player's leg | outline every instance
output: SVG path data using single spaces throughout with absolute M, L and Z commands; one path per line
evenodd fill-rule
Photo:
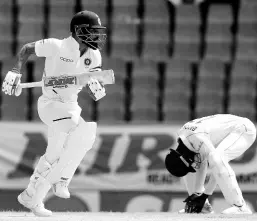
M 69 193 L 67 193 L 67 187 L 73 176 L 77 168 L 86 154 L 86 152 L 92 148 L 95 140 L 96 134 L 96 129 L 97 127 L 95 122 L 86 122 L 81 118 L 80 122 L 76 128 L 70 133 L 65 144 L 64 150 L 60 156 L 57 164 L 49 174 L 47 178 L 53 185 L 53 190 L 57 196 L 65 198 L 69 197 Z M 55 176 L 58 172 L 59 176 Z
M 217 148 L 217 150 L 222 151 L 224 152 L 227 160 L 230 161 L 240 156 L 252 145 L 256 138 L 256 130 L 255 126 L 250 120 L 246 119 L 245 119 L 243 123 L 243 124 L 238 125 L 238 127 L 233 131 L 221 142 Z
M 72 177 L 84 156 L 87 151 L 92 148 L 96 135 L 96 122 L 85 122 L 81 117 L 79 124 L 69 132 L 70 133 L 66 136 L 62 133 L 55 133 L 56 142 L 50 142 L 55 148 L 59 146 L 58 151 L 53 150 L 49 144 L 45 155 L 41 157 L 39 162 L 37 166 L 33 177 L 37 179 L 36 181 L 38 182 L 45 179 L 53 186 L 53 190 L 56 195 L 63 198 L 69 198 L 70 195 L 67 187 Z M 34 193 L 35 192 L 33 189 L 34 185 L 29 185 Z M 64 149 L 63 147 L 63 143 L 61 140 L 65 140 Z M 60 153 L 60 156 L 56 155 L 56 153 Z M 50 157 L 49 159 L 48 154 Z M 52 161 L 48 160 L 51 159 Z M 37 178 L 40 177 L 40 179 Z
M 70 182 L 76 170 L 83 159 L 86 153 L 92 148 L 95 141 L 96 137 L 97 124 L 94 122 L 85 122 L 81 117 L 81 120 L 78 126 L 74 132 L 70 134 L 70 135 L 66 143 L 66 145 L 67 151 L 64 151 L 62 157 L 66 154 L 68 157 L 68 150 L 73 150 L 76 152 L 73 156 L 73 160 L 69 167 L 64 168 L 64 169 L 62 173 L 62 177 L 65 177 Z
M 38 182 L 30 182 L 30 188 L 33 189 L 34 193 L 33 191 L 32 195 L 25 189 L 22 193 L 18 195 L 18 199 L 19 203 L 23 205 L 25 207 L 31 210 L 36 216 L 47 217 L 52 215 L 52 211 L 45 209 L 44 205 L 43 200 L 46 195 L 51 187 L 51 186 L 47 180 L 42 180 Z M 32 186 L 33 184 L 33 188 Z
M 48 128 L 48 145 L 45 154 L 41 156 L 30 179 L 30 181 L 27 187 L 18 197 L 19 202 L 26 207 L 32 210 L 35 215 L 40 216 L 48 216 L 53 215 L 51 211 L 45 209 L 43 204 L 43 200 L 48 192 L 50 190 L 51 186 L 50 182 L 45 179 L 45 177 L 52 169 L 54 163 L 59 157 L 61 153 L 65 139 L 67 135 L 64 133 L 57 132 L 52 128 Z
M 73 128 L 78 124 L 79 116 L 77 118 L 77 114 L 80 114 L 81 109 L 77 106 L 73 107 L 68 106 L 64 104 L 46 101 L 40 97 L 38 104 L 39 108 L 38 109 L 39 115 L 42 121 L 47 125 L 49 125 L 48 138 L 48 145 L 45 153 L 40 159 L 35 169 L 33 174 L 30 179 L 30 182 L 26 190 L 24 190 L 22 194 L 20 194 L 18 198 L 19 202 L 23 202 L 20 197 L 30 196 L 26 198 L 26 204 L 22 203 L 25 206 L 33 211 L 37 215 L 43 216 L 47 216 L 51 213 L 44 210 L 43 201 L 45 197 L 51 186 L 51 183 L 45 179 L 45 178 L 52 169 L 56 163 L 63 149 L 63 145 L 65 141 L 67 136 L 67 132 Z M 34 209 L 37 208 L 37 211 Z
M 240 126 L 230 133 L 219 145 L 215 151 L 210 153 L 209 160 L 210 168 L 227 202 L 235 207 L 230 208 L 222 212 L 226 213 L 241 214 L 247 213 L 251 213 L 250 209 L 246 207 L 246 205 L 241 191 L 237 182 L 235 173 L 232 169 L 228 162 L 233 159 L 234 159 L 242 154 L 251 146 L 255 139 L 256 135 L 256 131 L 254 125 L 250 121 L 245 124 Z
M 50 172 L 52 168 L 59 158 L 63 149 L 64 144 L 68 135 L 65 133 L 54 130 L 54 128 L 50 127 L 48 129 L 48 143 L 45 154 L 41 157 L 40 158 L 35 169 L 33 174 L 30 179 L 30 182 L 27 189 L 27 192 L 31 195 L 35 192 L 34 189 L 35 183 L 38 182 L 40 177 L 43 178 Z
M 59 157 L 63 150 L 64 146 L 65 143 L 68 136 L 69 135 L 65 132 L 59 131 L 54 128 L 56 127 L 48 127 L 48 136 L 47 138 L 48 144 L 44 155 L 46 159 L 49 164 L 53 164 Z
M 41 104 L 39 101 L 39 115 L 42 121 L 46 124 L 53 128 L 53 133 L 49 135 L 49 141 L 47 149 L 45 154 L 45 158 L 50 165 L 54 166 L 59 159 L 64 149 L 64 145 L 70 133 L 76 128 L 79 123 L 81 110 L 77 103 L 69 103 L 55 102 L 45 103 L 42 100 Z M 62 185 L 53 186 L 54 193 L 63 191 L 62 195 L 65 199 L 69 197 L 69 192 L 67 188 L 63 188 L 63 181 L 59 183 Z M 58 187 L 62 187 L 59 191 L 58 192 Z M 56 176 L 60 174 L 58 171 Z M 50 140 L 52 136 L 53 140 Z

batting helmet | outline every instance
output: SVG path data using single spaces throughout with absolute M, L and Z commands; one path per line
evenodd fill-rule
M 188 149 L 181 140 L 181 139 L 178 140 L 179 144 L 177 150 L 171 149 L 169 155 L 168 153 L 165 159 L 165 165 L 167 169 L 170 173 L 171 174 L 177 177 L 181 177 L 185 176 L 188 172 L 196 172 L 196 171 L 192 166 L 192 165 L 194 162 L 194 158 L 196 154 Z
M 106 40 L 107 35 L 106 34 L 106 27 L 102 26 L 101 23 L 99 16 L 95 13 L 90 11 L 84 11 L 78 12 L 78 13 L 74 15 L 70 23 L 70 31 L 74 34 L 83 42 L 91 48 L 95 50 L 97 49 L 101 50 Z

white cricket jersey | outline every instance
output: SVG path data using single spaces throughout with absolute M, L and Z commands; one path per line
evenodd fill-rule
M 80 74 L 91 71 L 101 69 L 102 61 L 101 55 L 99 50 L 94 50 L 90 48 L 80 57 L 79 45 L 75 39 L 71 36 L 62 40 L 53 38 L 40 40 L 35 43 L 35 52 L 38 57 L 46 57 L 45 63 L 45 67 L 43 76 L 56 76 L 67 75 Z M 51 89 L 43 87 L 42 89 L 43 95 L 51 99 L 59 99 L 63 102 L 77 102 L 78 93 L 82 90 L 82 87 L 74 86 L 75 87 L 61 88 L 57 88 Z
M 198 138 L 201 136 L 207 137 L 212 143 L 215 149 L 219 143 L 230 133 L 239 126 L 240 126 L 248 119 L 241 117 L 233 115 L 227 114 L 216 114 L 218 115 L 213 115 L 193 120 L 187 123 L 179 130 L 178 135 L 186 146 L 192 151 L 198 152 L 202 145 Z

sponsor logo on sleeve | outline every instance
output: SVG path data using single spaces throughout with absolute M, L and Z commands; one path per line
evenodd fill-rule
M 61 60 L 65 62 L 73 62 L 73 60 L 68 58 L 60 57 Z

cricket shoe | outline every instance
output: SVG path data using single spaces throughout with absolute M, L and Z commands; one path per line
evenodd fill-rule
M 204 214 L 213 214 L 214 212 L 214 211 L 210 203 L 209 202 L 205 202 L 204 207 L 202 209 L 201 213 Z M 178 212 L 181 213 L 185 213 L 185 209 L 182 209 Z
M 61 198 L 66 198 L 64 199 L 70 198 L 70 193 L 68 189 L 68 185 L 67 181 L 60 181 L 52 185 L 52 189 L 55 195 Z
M 232 215 L 236 214 L 234 215 L 245 214 L 252 214 L 252 212 L 250 208 L 245 204 L 244 205 L 240 207 L 236 206 L 234 206 L 223 211 L 222 214 L 228 214 Z
M 35 215 L 41 217 L 47 217 L 52 216 L 52 211 L 48 210 L 45 208 L 43 203 L 42 202 L 34 205 L 32 197 L 28 195 L 27 191 L 25 189 L 18 197 L 18 202 L 24 206 L 25 207 L 31 210 L 34 214 Z

